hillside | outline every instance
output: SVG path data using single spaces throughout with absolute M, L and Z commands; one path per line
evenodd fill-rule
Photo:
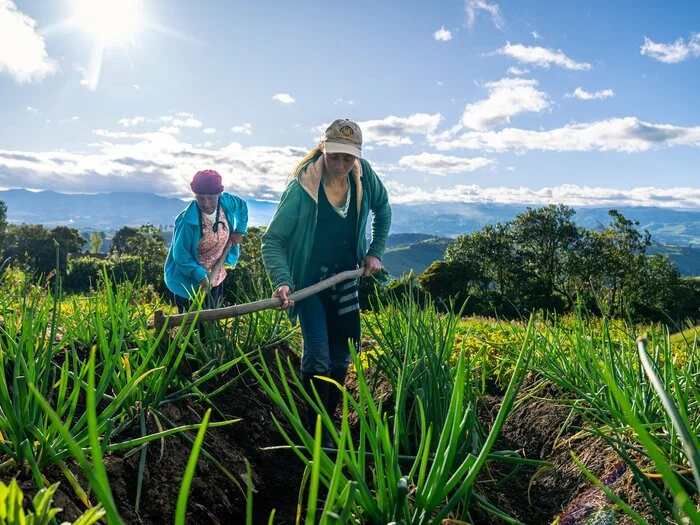
M 448 238 L 429 236 L 421 234 L 413 234 L 414 240 L 410 234 L 401 234 L 397 235 L 390 235 L 387 244 L 391 247 L 386 250 L 382 263 L 393 279 L 413 271 L 417 275 L 423 272 L 432 262 L 442 259 L 446 248 L 452 240 Z
M 9 223 L 43 224 L 48 227 L 65 225 L 77 228 L 109 232 L 126 225 L 137 226 L 147 223 L 166 226 L 173 224 L 174 217 L 187 205 L 183 200 L 144 193 L 64 194 L 51 191 L 32 192 L 25 190 L 0 190 L 0 201 L 7 203 Z M 509 205 L 485 203 L 442 203 L 437 204 L 392 204 L 392 234 L 408 234 L 408 237 L 397 237 L 395 246 L 408 244 L 431 237 L 452 237 L 473 232 L 488 224 L 509 221 L 527 208 L 523 205 Z M 683 246 L 700 247 L 700 211 L 681 210 L 653 207 L 619 207 L 618 211 L 630 220 L 639 220 L 641 229 L 649 229 L 655 242 Z M 588 230 L 609 223 L 608 208 L 590 208 L 578 207 L 574 218 L 575 222 Z M 247 199 L 250 225 L 267 225 L 277 206 L 276 202 Z M 414 236 L 423 233 L 422 239 Z
M 662 253 L 667 254 L 676 265 L 682 276 L 700 276 L 700 248 L 672 245 L 656 245 L 650 248 L 650 253 Z
M 451 238 L 431 236 L 424 234 L 391 234 L 387 241 L 387 249 L 384 256 L 383 265 L 394 279 L 401 276 L 412 270 L 417 275 L 421 273 L 433 262 L 443 258 L 445 250 L 452 240 Z M 666 253 L 676 265 L 682 276 L 700 276 L 700 248 L 665 244 L 657 244 L 650 248 L 649 253 Z

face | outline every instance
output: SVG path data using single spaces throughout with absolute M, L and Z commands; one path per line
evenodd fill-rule
M 339 153 L 324 153 L 327 169 L 330 174 L 338 176 L 347 175 L 350 171 L 356 159 L 354 155 Z
M 219 194 L 196 194 L 195 199 L 197 202 L 200 209 L 205 213 L 211 213 L 215 211 L 218 203 Z

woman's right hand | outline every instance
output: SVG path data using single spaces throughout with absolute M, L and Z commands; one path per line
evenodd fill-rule
M 274 298 L 278 298 L 281 300 L 281 304 L 275 309 L 280 310 L 285 310 L 292 307 L 294 305 L 294 301 L 289 297 L 291 294 L 291 288 L 287 285 L 281 285 L 273 292 L 272 297 Z

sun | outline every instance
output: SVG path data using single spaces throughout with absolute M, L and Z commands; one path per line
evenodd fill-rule
M 131 41 L 142 25 L 143 17 L 140 0 L 74 0 L 74 13 L 72 20 L 76 25 L 85 31 L 97 42 L 104 44 L 122 44 Z

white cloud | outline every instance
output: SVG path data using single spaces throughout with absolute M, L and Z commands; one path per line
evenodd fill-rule
M 141 86 L 139 84 L 135 83 L 134 82 L 133 87 L 136 90 L 140 90 L 141 88 Z
M 508 68 L 507 72 L 512 75 L 524 75 L 530 72 L 527 68 L 519 68 L 515 66 L 512 66 Z
M 143 116 L 138 116 L 130 118 L 121 118 L 118 122 L 121 126 L 128 127 L 135 126 L 140 124 L 146 122 L 146 118 Z
M 536 31 L 532 31 L 531 34 L 534 39 L 539 40 L 537 39 L 542 39 L 542 36 Z
M 443 116 L 439 114 L 416 113 L 407 117 L 388 116 L 382 119 L 357 122 L 362 132 L 363 138 L 363 149 L 370 150 L 377 146 L 397 147 L 414 144 L 410 135 L 421 135 L 426 136 L 434 134 Z M 319 133 L 315 140 L 319 141 L 330 123 L 324 123 L 312 128 L 312 132 Z
M 206 134 L 211 135 L 216 133 L 216 129 L 214 128 L 206 128 L 201 131 Z
M 295 99 L 290 95 L 286 93 L 278 93 L 274 95 L 273 95 L 272 99 L 279 102 L 283 104 L 291 104 L 295 103 Z
M 14 3 L 9 0 L 0 0 L 0 73 L 7 72 L 19 83 L 32 82 L 40 82 L 48 75 L 54 73 L 57 69 L 57 65 L 48 55 L 43 37 L 35 31 L 36 21 L 19 11 Z
M 226 189 L 245 198 L 277 199 L 285 187 L 290 171 L 308 151 L 305 147 L 244 147 L 236 141 L 221 147 L 209 142 L 199 144 L 186 142 L 170 131 L 179 131 L 179 127 L 155 131 L 135 133 L 125 131 L 94 130 L 100 141 L 89 145 L 89 152 L 48 151 L 38 152 L 0 150 L 0 187 L 18 187 L 82 193 L 113 191 L 142 191 L 174 196 L 188 196 L 192 174 L 204 167 L 215 167 L 223 176 Z
M 444 84 L 443 82 L 438 80 L 437 82 L 436 82 L 438 86 L 443 86 Z
M 202 122 L 196 119 L 192 118 L 188 118 L 184 119 L 173 119 L 171 122 L 173 126 L 188 127 L 199 128 L 203 126 Z
M 515 166 L 507 166 L 506 169 L 507 171 L 511 171 L 512 172 L 516 170 Z
M 252 135 L 252 124 L 247 122 L 239 126 L 233 126 L 230 130 L 234 133 L 240 133 L 248 135 Z
M 451 156 L 424 152 L 418 155 L 413 155 L 403 156 L 398 163 L 401 167 L 410 169 L 435 175 L 446 175 L 472 172 L 495 163 L 494 160 L 482 157 L 470 158 Z
M 587 70 L 591 69 L 591 64 L 583 62 L 577 62 L 568 57 L 560 50 L 554 50 L 536 46 L 526 46 L 522 44 L 511 44 L 508 41 L 505 46 L 495 51 L 495 53 L 511 57 L 522 63 L 527 63 L 538 67 L 549 68 L 552 64 L 566 69 L 573 70 Z
M 441 114 L 435 114 L 418 113 L 405 117 L 389 116 L 380 120 L 371 120 L 358 123 L 363 133 L 363 139 L 365 143 L 394 147 L 413 144 L 413 142 L 409 135 L 428 135 L 435 132 L 442 118 Z M 323 130 L 328 126 L 326 125 Z
M 495 126 L 509 123 L 511 117 L 524 112 L 539 112 L 546 109 L 550 106 L 546 93 L 536 89 L 538 82 L 533 79 L 511 78 L 504 78 L 498 81 L 486 83 L 485 87 L 489 89 L 489 98 L 467 105 L 464 111 L 461 122 L 466 127 L 478 130 L 484 130 Z
M 170 123 L 170 125 L 180 127 L 185 127 L 200 128 L 203 126 L 202 122 L 194 118 L 191 113 L 181 113 L 176 114 L 175 116 L 169 115 L 160 117 L 160 121 Z
M 500 29 L 503 28 L 505 22 L 501 14 L 500 9 L 498 4 L 490 4 L 484 0 L 465 0 L 465 5 L 467 16 L 467 26 L 471 29 L 473 28 L 478 12 L 481 11 L 485 12 L 489 15 L 494 26 Z
M 657 43 L 645 36 L 644 43 L 640 48 L 640 54 L 648 56 L 658 61 L 671 64 L 682 62 L 689 58 L 700 56 L 700 33 L 693 33 L 690 37 L 687 43 L 683 38 L 678 38 L 675 42 L 667 44 Z
M 700 205 L 700 189 L 687 187 L 667 188 L 641 187 L 628 190 L 572 185 L 568 184 L 559 186 L 536 189 L 524 187 L 491 187 L 483 188 L 478 185 L 458 185 L 446 188 L 439 187 L 430 191 L 414 186 L 406 186 L 388 179 L 385 184 L 390 195 L 391 202 L 397 204 L 439 203 L 443 205 L 455 204 L 461 207 L 465 204 L 474 203 L 512 204 L 538 206 L 560 203 L 576 207 L 584 206 L 607 207 L 638 206 L 654 206 L 668 208 L 684 208 L 697 209 Z
M 441 41 L 445 42 L 450 40 L 452 39 L 452 35 L 451 31 L 448 30 L 447 31 L 443 25 L 441 28 L 433 33 L 433 38 L 437 41 Z
M 346 100 L 342 98 L 338 98 L 334 101 L 334 105 L 344 104 L 352 106 L 355 105 L 355 101 L 351 99 L 350 100 Z
M 34 115 L 35 115 L 39 114 L 40 110 L 31 106 L 27 106 L 26 109 L 26 111 Z
M 79 65 L 74 65 L 74 69 L 81 73 L 82 77 L 80 81 L 80 85 L 87 87 L 92 90 L 95 89 L 91 87 L 92 85 L 90 75 L 87 70 L 87 69 Z
M 573 93 L 569 93 L 565 94 L 565 98 L 576 98 L 582 100 L 590 100 L 610 98 L 614 96 L 614 92 L 612 89 L 608 89 L 600 90 L 596 92 L 590 92 L 586 91 L 580 87 L 577 87 Z
M 682 127 L 665 124 L 655 124 L 642 121 L 634 117 L 626 117 L 583 123 L 570 124 L 560 128 L 542 131 L 508 128 L 498 131 L 470 131 L 453 138 L 445 134 L 429 138 L 432 144 L 441 151 L 464 149 L 495 152 L 536 150 L 541 151 L 612 151 L 632 153 L 650 150 L 665 146 L 691 146 L 700 147 L 700 127 Z

